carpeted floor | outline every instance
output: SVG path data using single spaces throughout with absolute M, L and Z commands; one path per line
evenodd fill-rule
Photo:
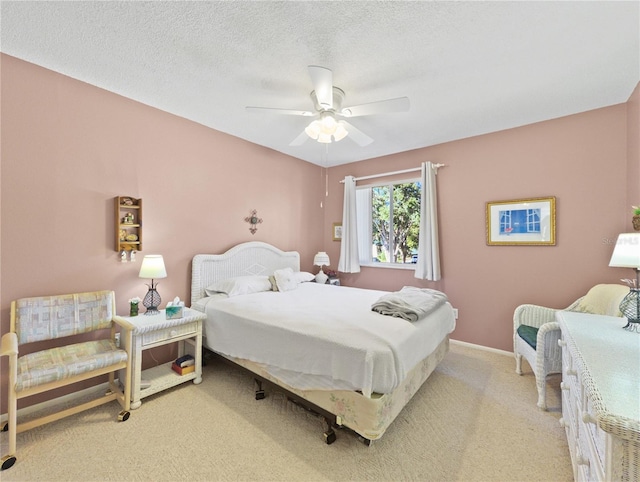
M 303 481 L 342 480 L 367 481 L 572 481 L 573 477 L 565 435 L 558 422 L 560 415 L 559 378 L 550 377 L 548 393 L 549 412 L 540 411 L 536 406 L 535 380 L 529 368 L 524 362 L 525 376 L 516 375 L 514 358 L 452 343 L 450 353 L 405 408 L 380 440 L 367 447 L 348 431 L 337 431 L 337 441 L 331 445 L 324 444 L 321 420 L 289 402 L 281 394 L 271 393 L 262 401 L 254 400 L 254 382 L 246 374 L 219 362 L 210 362 L 204 368 L 204 382 L 198 386 L 188 383 L 145 399 L 127 422 L 117 423 L 118 403 L 107 404 L 74 417 L 49 424 L 18 435 L 18 460 L 12 468 L 0 474 L 1 481 L 165 481 L 262 480 Z M 2 433 L 2 455 L 7 451 L 7 435 Z

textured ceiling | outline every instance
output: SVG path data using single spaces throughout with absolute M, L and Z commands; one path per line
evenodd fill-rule
M 322 166 L 343 164 L 473 136 L 625 102 L 640 79 L 640 2 L 360 2 L 274 2 L 225 1 L 221 2 L 22 2 L 0 1 L 0 51 L 235 136 Z M 289 146 L 309 122 L 309 118 L 246 112 L 245 106 L 313 110 L 308 64 L 331 68 L 335 85 L 346 91 L 345 107 L 403 96 L 410 97 L 410 112 L 353 118 L 349 122 L 375 140 L 364 148 L 347 138 L 327 146 L 309 139 L 301 146 Z

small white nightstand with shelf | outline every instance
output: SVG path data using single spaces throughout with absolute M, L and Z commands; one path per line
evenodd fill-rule
M 202 380 L 202 321 L 206 319 L 206 315 L 190 308 L 184 308 L 183 317 L 176 319 L 166 319 L 165 309 L 154 315 L 141 314 L 133 317 L 125 316 L 117 316 L 118 322 L 131 327 L 131 354 L 132 358 L 131 409 L 137 409 L 142 404 L 141 399 L 192 379 L 194 384 L 199 384 Z M 195 357 L 195 371 L 187 374 L 180 375 L 171 369 L 172 361 L 146 370 L 142 371 L 142 352 L 148 349 L 172 343 L 179 342 L 179 357 L 189 352 Z M 150 387 L 142 389 L 141 383 L 143 379 L 150 382 Z M 124 339 L 124 344 L 130 341 Z

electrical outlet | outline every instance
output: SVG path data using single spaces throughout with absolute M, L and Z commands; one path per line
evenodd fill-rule
M 453 310 L 454 316 L 457 321 L 458 318 L 458 310 L 457 308 L 453 308 Z
M 115 336 L 115 343 L 117 347 L 120 347 L 120 333 L 116 333 Z

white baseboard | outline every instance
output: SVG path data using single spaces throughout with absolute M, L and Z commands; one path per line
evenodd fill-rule
M 28 415 L 32 413 L 47 409 L 61 403 L 67 403 L 72 402 L 77 399 L 83 398 L 98 392 L 105 393 L 109 388 L 108 382 L 105 382 L 99 385 L 91 387 L 59 397 L 19 409 L 17 413 L 17 417 Z M 8 413 L 4 413 L 0 415 L 0 423 L 4 424 L 8 419 Z
M 450 339 L 450 343 L 459 345 L 484 351 L 495 353 L 500 355 L 513 357 L 515 353 L 507 351 L 479 345 L 461 341 Z

